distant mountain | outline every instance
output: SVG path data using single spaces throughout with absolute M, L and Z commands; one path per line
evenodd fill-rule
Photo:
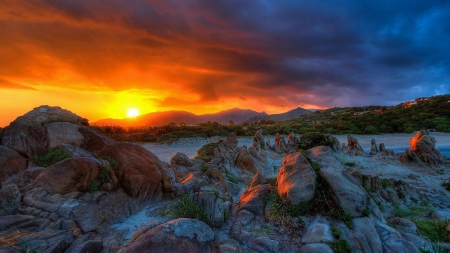
M 197 124 L 209 121 L 214 121 L 223 124 L 228 124 L 231 119 L 235 124 L 239 124 L 251 118 L 259 116 L 266 116 L 266 112 L 259 113 L 252 110 L 235 108 L 233 109 L 227 110 L 212 114 L 196 115 L 192 113 L 184 111 L 176 111 L 156 112 L 142 115 L 134 118 L 118 119 L 103 119 L 92 123 L 92 125 L 114 125 L 127 127 L 150 126 L 157 126 L 166 125 L 170 123 L 178 124 L 182 123 L 189 125 Z
M 296 118 L 301 116 L 302 115 L 312 113 L 311 111 L 300 107 L 295 108 L 295 109 L 288 111 L 284 113 L 277 114 L 273 114 L 262 116 L 257 116 L 250 119 L 246 121 L 247 123 L 258 122 L 262 120 L 262 119 L 267 120 L 281 121 Z

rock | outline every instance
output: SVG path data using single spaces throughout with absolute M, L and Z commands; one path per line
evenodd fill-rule
M 239 169 L 248 171 L 254 174 L 260 173 L 264 175 L 266 175 L 269 173 L 266 162 L 266 157 L 263 151 L 257 151 L 255 148 L 251 147 L 249 149 L 244 145 L 240 150 L 240 151 L 237 155 L 235 160 L 235 164 Z
M 148 231 L 139 237 L 128 246 L 120 250 L 119 253 L 138 252 L 202 252 L 206 253 L 219 251 L 219 246 L 218 242 L 215 238 L 214 233 L 210 227 L 204 223 L 198 220 L 183 218 L 173 220 L 158 226 Z
M 149 200 L 161 200 L 163 192 L 171 192 L 174 179 L 168 172 L 166 166 L 152 153 L 141 146 L 130 143 L 115 142 L 107 145 L 99 152 L 99 156 L 110 156 L 118 162 L 119 166 L 117 176 L 120 183 L 127 193 L 131 196 Z
M 82 134 L 78 131 L 79 125 L 74 124 L 67 122 L 56 122 L 45 125 L 46 136 L 45 139 L 46 147 L 53 148 L 62 144 L 68 144 L 79 148 L 84 138 Z
M 299 152 L 295 153 L 291 153 L 287 154 L 282 163 L 282 166 L 277 175 L 277 191 L 281 198 L 286 199 L 290 204 L 297 205 L 303 202 L 306 202 L 314 198 L 316 179 L 316 174 L 304 156 Z
M 382 152 L 386 151 L 386 148 L 384 143 L 380 143 L 379 148 L 380 152 Z
M 447 158 L 438 150 L 436 146 L 436 142 L 435 138 L 429 135 L 428 131 L 424 130 L 420 130 L 410 139 L 410 145 L 411 151 L 419 157 L 422 162 L 432 167 L 437 167 L 443 164 L 448 163 Z
M 90 185 L 99 175 L 103 169 L 101 162 L 95 159 L 82 157 L 78 158 L 68 158 L 47 168 L 41 172 L 34 183 L 34 187 L 38 187 L 41 186 L 46 189 L 49 193 L 54 194 L 58 193 L 63 194 L 75 191 L 87 191 Z
M 301 239 L 302 244 L 324 243 L 329 242 L 334 242 L 334 238 L 332 232 L 331 233 L 331 228 L 327 220 L 324 218 L 320 216 L 316 216 L 309 225 L 306 230 Z
M 61 109 L 60 107 L 40 106 L 13 121 L 9 126 L 5 128 L 4 135 L 2 139 L 2 145 L 3 145 L 16 151 L 27 158 L 36 155 L 44 155 L 48 150 L 45 141 L 46 134 L 44 126 L 49 123 L 54 122 L 68 122 L 81 125 L 88 125 L 87 120 L 80 117 L 66 110 Z
M 320 175 L 330 186 L 332 196 L 336 203 L 346 212 L 353 217 L 359 217 L 363 216 L 362 212 L 368 207 L 369 197 L 364 189 L 353 176 L 349 174 L 342 165 L 333 155 L 331 148 L 326 146 L 320 146 L 307 150 L 308 155 L 312 161 L 318 163 L 320 166 Z
M 186 154 L 178 152 L 170 159 L 170 162 L 173 168 L 175 168 L 178 172 L 182 172 L 186 173 L 196 171 L 200 170 L 199 169 L 189 158 Z
M 75 240 L 71 245 L 65 252 L 66 253 L 82 253 L 86 252 L 93 253 L 99 253 L 103 248 L 103 242 L 101 237 L 95 233 L 91 232 L 83 235 Z
M 224 202 L 220 196 L 216 196 L 215 192 L 199 192 L 191 195 L 190 200 L 197 204 L 201 208 L 206 212 L 207 218 L 211 221 L 211 226 L 219 228 L 224 224 L 225 220 L 225 215 Z
M 240 198 L 239 205 L 239 209 L 237 210 L 241 210 L 245 209 L 251 212 L 256 216 L 265 214 L 264 213 L 265 203 L 265 197 L 270 190 L 270 185 L 266 184 L 262 185 L 258 185 L 251 188 L 246 189 L 242 194 Z
M 254 238 L 253 238 L 247 242 L 249 248 L 257 251 L 258 252 L 264 252 L 262 253 L 269 252 L 277 253 L 279 252 L 279 248 L 280 246 L 278 241 L 272 240 L 269 238 L 265 236 L 258 236 Z
M 362 249 L 366 252 L 379 253 L 383 253 L 383 249 L 381 240 L 376 230 L 374 221 L 370 218 L 366 217 L 357 218 L 353 219 L 353 227 L 355 239 L 357 239 Z
M 243 252 L 241 247 L 237 241 L 230 239 L 222 242 L 221 241 L 220 248 L 220 252 L 223 253 L 241 253 Z
M 9 185 L 0 190 L 0 216 L 3 216 L 12 214 L 16 211 L 20 204 L 21 196 L 19 190 L 16 185 Z
M 79 147 L 90 152 L 95 152 L 99 151 L 105 147 L 105 146 L 114 142 L 115 141 L 103 135 L 98 129 L 92 127 L 88 127 L 82 126 L 78 129 L 83 136 L 83 141 Z
M 326 244 L 322 243 L 313 243 L 315 244 L 310 244 L 302 246 L 299 251 L 299 253 L 331 253 L 335 252 Z
M 209 182 L 208 178 L 207 177 L 204 173 L 200 172 L 190 172 L 187 177 L 181 181 L 185 193 L 191 193 L 200 191 L 200 188 L 208 184 Z
M 378 150 L 375 139 L 372 138 L 371 141 L 371 150 L 369 154 L 372 155 L 374 155 L 378 153 Z
M 277 153 L 287 153 L 289 151 L 286 145 L 286 141 L 285 141 L 284 137 L 280 136 L 277 132 L 274 143 L 273 148 Z
M 352 156 L 358 155 L 360 156 L 364 156 L 366 155 L 364 151 L 360 145 L 357 139 L 351 136 L 352 135 L 347 135 L 347 140 L 348 140 L 346 149 L 347 153 L 351 155 Z
M 327 134 L 326 137 L 327 141 L 332 144 L 331 145 L 332 150 L 336 153 L 341 153 L 342 151 L 342 147 L 338 139 L 334 136 L 330 134 Z M 344 142 L 343 145 L 345 146 Z
M 376 229 L 382 242 L 383 246 L 383 252 L 390 252 L 395 253 L 399 252 L 408 253 L 419 253 L 419 250 L 411 243 L 403 238 L 403 236 L 397 231 L 391 227 L 385 224 L 381 223 L 376 223 Z
M 65 150 L 71 154 L 70 158 L 71 157 L 81 157 L 94 158 L 94 156 L 89 152 L 82 149 L 78 147 L 73 146 L 69 144 L 62 144 L 58 146 L 55 146 L 56 149 L 61 149 Z
M 26 158 L 20 155 L 20 154 L 13 150 L 4 146 L 0 145 L 0 190 L 3 180 L 7 178 L 6 177 L 14 175 L 19 173 L 25 170 L 27 166 L 27 162 Z
M 440 210 L 436 210 L 431 213 L 430 217 L 435 220 L 442 221 L 450 220 L 450 212 Z
M 264 138 L 262 134 L 263 130 L 261 129 L 260 129 L 256 131 L 254 136 L 253 138 L 253 142 L 252 146 L 255 148 L 259 149 L 265 149 L 265 143 Z
M 392 218 L 388 218 L 389 222 L 394 225 L 396 229 L 402 231 L 402 232 L 411 234 L 418 235 L 418 230 L 415 224 L 411 221 L 407 219 L 398 217 L 390 217 Z

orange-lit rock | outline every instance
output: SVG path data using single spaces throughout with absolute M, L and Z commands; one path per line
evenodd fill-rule
M 443 155 L 440 152 L 436 147 L 436 142 L 435 138 L 429 135 L 428 131 L 424 130 L 420 130 L 410 139 L 410 147 L 412 152 L 419 157 L 421 161 L 428 165 L 433 167 L 437 167 L 445 163 L 448 163 L 448 159 Z
M 291 204 L 296 205 L 302 202 L 306 202 L 314 198 L 316 179 L 316 174 L 304 156 L 300 152 L 287 154 L 282 163 L 282 166 L 277 176 L 277 191 L 281 198 L 288 200 Z

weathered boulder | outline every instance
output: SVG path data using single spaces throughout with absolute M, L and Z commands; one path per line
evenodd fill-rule
M 204 223 L 198 220 L 183 218 L 170 221 L 151 229 L 139 237 L 129 245 L 119 251 L 120 253 L 137 252 L 185 252 L 189 253 L 200 252 L 206 253 L 211 252 L 219 252 L 219 245 L 214 233 L 210 227 Z
M 332 150 L 336 153 L 340 153 L 342 152 L 342 148 L 341 144 L 338 139 L 334 136 L 330 134 L 328 134 L 325 136 L 327 140 L 331 145 Z
M 257 148 L 265 149 L 265 143 L 264 138 L 262 134 L 263 130 L 261 129 L 260 129 L 256 131 L 254 136 L 253 139 L 253 143 L 252 145 L 253 147 L 259 149 Z
M 41 172 L 34 183 L 34 187 L 42 186 L 44 188 L 50 193 L 55 194 L 65 194 L 74 191 L 87 191 L 89 186 L 99 175 L 103 168 L 101 162 L 96 159 L 90 158 L 80 157 L 78 158 L 68 158 L 47 168 Z
M 388 218 L 389 222 L 394 225 L 396 229 L 406 233 L 417 235 L 418 235 L 418 230 L 416 225 L 411 221 L 407 219 L 398 217 L 390 217 L 392 218 Z
M 9 126 L 5 128 L 4 135 L 2 139 L 2 145 L 15 150 L 20 154 L 27 157 L 31 157 L 35 155 L 44 155 L 47 151 L 46 143 L 45 139 L 46 135 L 45 125 L 52 122 L 68 122 L 81 125 L 88 125 L 88 121 L 70 112 L 59 107 L 40 106 L 14 120 Z
M 172 166 L 172 167 L 176 169 L 176 171 L 181 172 L 187 173 L 189 172 L 198 171 L 199 169 L 191 160 L 187 155 L 183 153 L 178 152 L 171 158 L 170 162 Z
M 447 158 L 437 149 L 436 145 L 436 141 L 434 137 L 429 135 L 428 131 L 424 130 L 420 130 L 410 139 L 410 145 L 411 151 L 419 157 L 421 161 L 428 165 L 433 167 L 437 167 L 443 164 L 448 163 Z
M 190 196 L 191 201 L 195 202 L 198 206 L 204 210 L 206 214 L 208 219 L 211 223 L 211 226 L 220 228 L 225 222 L 225 211 L 224 202 L 218 191 L 210 190 L 212 191 L 204 191 L 195 193 Z
M 251 147 L 247 149 L 248 148 L 244 145 L 240 150 L 235 159 L 235 166 L 240 169 L 243 170 L 249 171 L 254 174 L 259 173 L 265 175 L 268 173 L 267 168 L 267 164 L 266 156 L 264 152 L 265 151 L 259 151 L 255 148 Z
M 64 144 L 68 144 L 79 148 L 84 138 L 82 134 L 78 131 L 79 125 L 74 124 L 67 122 L 53 122 L 55 123 L 50 123 L 45 126 L 46 135 L 45 139 L 46 147 L 53 148 L 59 145 Z
M 354 238 L 360 242 L 358 243 L 365 252 L 379 253 L 383 253 L 383 249 L 381 240 L 379 236 L 375 227 L 375 223 L 372 218 L 366 217 L 357 218 L 353 219 L 353 224 Z
M 334 238 L 331 229 L 330 225 L 326 219 L 320 216 L 316 216 L 309 225 L 306 229 L 306 230 L 301 239 L 301 242 L 305 244 L 321 243 L 334 242 Z
M 391 252 L 395 253 L 399 252 L 408 253 L 418 253 L 420 252 L 416 246 L 404 238 L 400 232 L 393 228 L 385 224 L 377 223 L 376 226 L 376 231 L 377 231 L 383 246 L 383 252 Z
M 375 139 L 372 138 L 371 141 L 371 149 L 369 154 L 372 155 L 374 155 L 378 153 L 379 152 L 377 147 Z
M 65 252 L 66 253 L 81 253 L 85 252 L 94 253 L 100 253 L 103 248 L 103 242 L 101 236 L 95 233 L 91 232 L 90 232 L 81 236 L 75 240 Z
M 115 142 L 107 145 L 98 153 L 99 157 L 106 156 L 111 157 L 117 161 L 119 165 L 117 176 L 120 183 L 127 193 L 132 196 L 152 200 L 161 200 L 163 192 L 171 192 L 173 183 L 174 183 L 173 172 L 169 171 L 172 168 L 167 168 L 155 155 L 141 146 L 130 143 Z
M 356 138 L 350 135 L 347 135 L 347 142 L 346 151 L 349 155 L 353 156 L 357 155 L 361 156 L 365 156 L 366 155 L 364 151 Z
M 285 138 L 281 136 L 277 133 L 276 134 L 274 143 L 273 148 L 277 153 L 287 153 L 289 151 L 286 145 L 286 143 Z
M 305 245 L 300 248 L 299 253 L 332 253 L 334 252 L 330 247 L 329 245 L 322 243 L 316 243 L 312 244 L 309 244 Z
M 299 152 L 295 153 L 291 153 L 287 154 L 282 163 L 282 166 L 277 175 L 277 191 L 281 198 L 285 199 L 293 205 L 297 205 L 302 202 L 306 202 L 314 198 L 316 179 L 316 175 L 314 170 L 304 156 Z
M 348 173 L 342 165 L 333 155 L 331 148 L 327 146 L 319 146 L 311 149 L 307 150 L 307 154 L 313 162 L 320 164 L 320 176 L 327 182 L 331 189 L 332 196 L 336 203 L 345 211 L 353 217 L 358 217 L 363 216 L 362 212 L 368 207 L 369 201 L 369 197 L 364 189 L 353 176 Z
M 16 211 L 20 204 L 21 195 L 16 185 L 9 185 L 0 190 L 0 216 L 3 216 L 12 214 Z
M 17 174 L 25 170 L 27 166 L 27 162 L 26 158 L 20 155 L 20 154 L 13 150 L 4 146 L 0 145 L 0 189 L 2 184 L 2 183 L 5 178 L 12 175 Z
M 264 214 L 264 210 L 266 202 L 264 197 L 269 193 L 270 189 L 270 184 L 259 184 L 257 185 L 252 185 L 243 192 L 241 196 L 239 201 L 239 205 L 238 209 L 239 211 L 244 209 L 249 211 L 256 216 Z
M 99 151 L 107 145 L 112 143 L 115 141 L 107 137 L 101 133 L 98 129 L 92 127 L 80 126 L 78 130 L 83 136 L 83 140 L 81 144 L 80 143 L 80 148 L 81 148 L 90 152 L 95 152 Z

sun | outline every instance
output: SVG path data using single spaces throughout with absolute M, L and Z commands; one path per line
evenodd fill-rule
M 129 110 L 128 108 L 127 115 L 130 119 L 131 118 L 139 116 L 139 111 L 135 108 L 130 108 Z

